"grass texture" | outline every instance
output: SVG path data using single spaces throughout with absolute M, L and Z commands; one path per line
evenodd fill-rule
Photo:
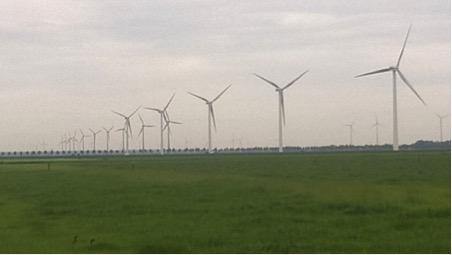
M 451 253 L 451 179 L 450 152 L 381 152 L 377 153 L 330 153 L 227 155 L 91 158 L 87 159 L 3 160 L 0 165 L 0 253 Z

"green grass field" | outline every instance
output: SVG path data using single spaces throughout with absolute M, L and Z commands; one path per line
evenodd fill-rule
M 36 160 L 3 160 L 0 165 L 0 253 L 451 253 L 451 164 L 450 152 L 329 153 L 230 155 L 136 157 Z M 77 234 L 77 242 L 72 242 Z

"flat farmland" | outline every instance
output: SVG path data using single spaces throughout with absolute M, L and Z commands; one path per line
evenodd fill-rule
M 451 164 L 450 151 L 440 152 L 319 153 L 277 154 L 126 157 L 48 159 L 4 159 L 0 165 L 0 253 L 451 253 Z

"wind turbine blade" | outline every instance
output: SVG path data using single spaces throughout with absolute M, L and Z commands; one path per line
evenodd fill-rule
M 128 130 L 129 132 L 130 130 L 130 136 L 133 138 L 132 128 L 131 127 L 130 120 L 127 120 Z
M 168 126 L 169 128 L 169 122 L 167 122 L 162 130 L 163 132 Z
M 397 73 L 398 73 L 400 77 L 404 82 L 415 94 L 425 106 L 427 106 L 423 99 L 420 96 L 416 91 L 413 86 L 409 83 L 405 76 L 401 73 L 401 71 L 397 69 Z
M 223 95 L 226 91 L 227 90 L 233 85 L 230 85 L 224 89 L 213 101 L 212 99 L 212 103 L 216 101 L 218 99 L 219 99 L 220 96 Z
M 140 130 L 139 134 L 137 135 L 140 136 L 141 134 L 141 132 L 142 134 L 145 127 L 144 124 Z
M 411 26 L 411 23 L 407 33 L 402 49 L 398 59 L 396 67 L 399 67 L 401 60 L 401 59 L 403 55 L 404 51 L 407 41 L 411 28 L 412 24 Z
M 303 76 L 310 70 L 307 70 L 291 82 L 281 89 L 284 90 L 291 86 L 292 85 Z
M 283 91 L 280 91 L 280 95 L 279 93 L 281 100 L 281 105 L 282 117 L 284 125 L 285 125 L 285 111 L 284 102 L 284 98 Z
M 278 85 L 271 81 L 266 79 L 266 78 L 263 77 L 259 75 L 254 73 L 254 75 L 268 83 L 278 89 L 280 88 Z
M 90 128 L 89 129 L 94 135 L 95 132 Z
M 188 92 L 189 94 L 202 100 L 206 102 L 206 103 L 210 102 L 208 100 L 198 95 L 194 94 L 190 92 Z
M 144 108 L 150 110 L 160 112 L 162 111 L 159 109 L 146 107 Z
M 133 113 L 128 116 L 128 118 L 129 118 L 135 114 L 142 106 L 139 106 Z
M 173 121 L 170 122 L 173 124 L 182 124 L 184 123 Z
M 164 108 L 163 111 L 167 111 L 166 110 L 169 106 L 173 99 L 175 95 L 175 93 L 174 93 Z
M 216 127 L 216 122 L 214 113 L 213 106 L 212 104 L 209 104 L 209 110 L 212 117 L 213 122 L 215 131 L 217 130 Z
M 112 127 L 109 129 L 109 133 L 113 128 L 115 126 L 110 126 Z
M 391 69 L 390 68 L 386 68 L 384 69 L 383 69 L 367 73 L 356 76 L 354 77 L 356 78 L 364 76 L 366 76 L 374 74 L 386 72 L 391 71 Z
M 112 111 L 112 112 L 121 116 L 125 118 L 128 117 L 118 112 L 114 111 Z
M 143 126 L 144 125 L 145 125 L 143 120 L 140 114 L 138 114 L 140 120 Z

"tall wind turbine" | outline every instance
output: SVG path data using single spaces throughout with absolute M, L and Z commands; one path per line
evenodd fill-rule
M 376 129 L 376 144 L 378 147 L 379 143 L 379 126 L 384 126 L 380 123 L 379 122 L 377 116 L 375 116 L 375 124 L 371 127 Z
M 355 121 L 351 122 L 350 124 L 344 125 L 348 127 L 349 127 L 350 137 L 350 146 L 354 145 L 353 144 L 353 135 L 354 127 L 353 129 L 354 122 Z
M 152 125 L 145 125 L 144 121 L 139 113 L 138 115 L 142 124 L 142 126 L 139 133 L 139 136 L 142 135 L 142 149 L 144 153 L 145 147 L 145 128 L 148 127 L 155 127 Z
M 131 117 L 142 107 L 140 106 L 131 114 L 127 116 L 121 113 L 115 111 L 111 111 L 114 113 L 118 115 L 123 117 L 125 120 L 124 130 L 126 137 L 126 142 L 125 155 L 128 155 L 129 153 L 129 136 L 132 137 L 132 131 L 130 123 L 130 117 Z
M 112 125 L 110 129 L 106 129 L 104 126 L 103 129 L 105 130 L 106 134 L 106 150 L 108 154 L 109 152 L 109 147 L 110 137 L 110 133 L 113 128 L 113 127 Z
M 96 137 L 99 132 L 101 132 L 101 130 L 97 131 L 95 131 L 91 129 L 90 130 L 93 134 L 93 151 L 96 151 Z
M 443 115 L 443 116 L 440 115 L 435 113 L 435 115 L 439 118 L 440 122 L 440 142 L 443 142 L 443 119 L 447 117 L 447 115 Z
M 163 127 L 164 129 L 163 121 L 166 120 L 167 116 L 166 115 L 166 111 L 169 106 L 175 95 L 174 93 L 168 102 L 163 109 L 152 108 L 146 107 L 144 108 L 146 109 L 158 112 L 160 115 L 160 128 L 161 126 L 160 133 L 160 142 L 161 140 L 160 147 L 160 154 L 163 154 L 163 131 L 164 133 Z
M 220 94 L 211 101 L 210 101 L 205 98 L 195 94 L 188 92 L 191 95 L 200 99 L 205 102 L 208 106 L 208 152 L 211 153 L 212 153 L 212 149 L 211 132 L 211 123 L 213 119 L 213 122 L 215 130 L 216 132 L 216 125 L 214 113 L 213 108 L 213 103 L 221 97 L 231 86 L 230 84 L 229 86 L 224 89 Z
M 397 105 L 397 95 L 396 78 L 398 74 L 401 79 L 414 93 L 425 106 L 426 104 L 420 96 L 402 73 L 399 68 L 404 51 L 407 41 L 411 29 L 411 25 L 410 25 L 401 51 L 397 61 L 396 66 L 391 66 L 388 68 L 383 69 L 363 74 L 357 76 L 354 78 L 365 76 L 381 73 L 388 72 L 392 72 L 393 88 L 393 151 L 399 151 L 398 132 L 398 128 Z
M 284 96 L 283 94 L 284 90 L 285 90 L 291 86 L 299 79 L 309 71 L 310 70 L 306 70 L 305 72 L 300 75 L 295 79 L 282 88 L 275 83 L 259 75 L 255 74 L 254 75 L 268 83 L 272 86 L 276 88 L 276 92 L 278 92 L 279 104 L 278 102 L 279 112 L 279 153 L 283 152 L 283 132 L 282 130 L 283 126 L 283 122 L 285 126 L 285 115 L 284 100 Z

